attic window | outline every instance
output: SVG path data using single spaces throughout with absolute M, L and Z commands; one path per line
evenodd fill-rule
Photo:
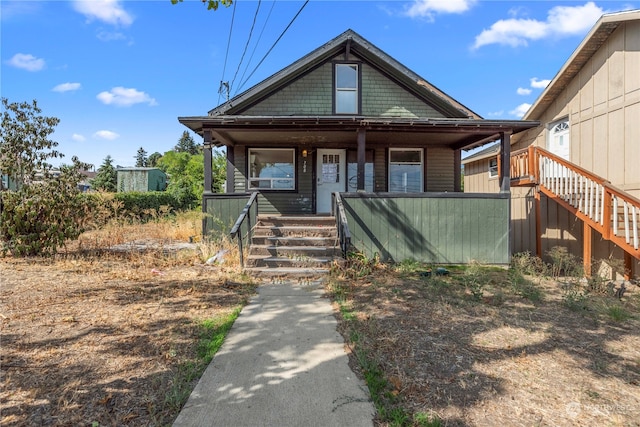
M 359 73 L 357 64 L 340 63 L 335 65 L 335 114 L 358 114 L 359 108 L 359 98 L 358 89 L 359 85 L 358 81 Z

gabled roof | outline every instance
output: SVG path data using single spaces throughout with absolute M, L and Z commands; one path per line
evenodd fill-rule
M 463 165 L 472 162 L 488 158 L 492 158 L 496 156 L 500 151 L 500 143 L 494 143 L 462 159 L 461 162 Z
M 447 116 L 453 118 L 462 118 L 481 119 L 482 117 L 448 95 L 406 67 L 350 29 L 340 35 L 244 92 L 208 112 L 210 116 L 233 115 L 238 113 L 273 93 L 339 54 L 347 52 L 356 55 L 402 85 L 409 91 L 441 111 Z
M 594 54 L 606 41 L 613 32 L 621 25 L 626 22 L 631 21 L 640 20 L 640 10 L 633 10 L 602 15 L 594 26 L 536 101 L 525 114 L 523 120 L 534 120 L 539 119 L 542 114 L 567 86 Z

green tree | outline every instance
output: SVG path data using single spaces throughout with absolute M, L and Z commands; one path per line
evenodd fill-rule
M 102 164 L 98 169 L 96 176 L 91 182 L 92 188 L 96 190 L 101 190 L 109 192 L 117 192 L 117 173 L 116 169 L 113 164 L 113 160 L 111 156 L 107 155 Z
M 202 3 L 206 4 L 208 10 L 217 10 L 220 5 L 222 5 L 226 7 L 228 7 L 233 4 L 233 0 L 202 0 Z M 183 0 L 171 0 L 171 4 L 175 4 L 183 2 Z
M 148 163 L 148 159 L 147 154 L 143 147 L 140 147 L 134 157 L 136 159 L 136 163 L 135 166 L 138 167 L 147 167 Z
M 158 162 L 158 167 L 164 171 L 169 177 L 169 184 L 166 191 L 174 195 L 181 203 L 184 207 L 191 207 L 195 206 L 203 193 L 204 173 L 204 163 L 202 154 L 196 155 L 192 155 L 186 152 L 177 152 L 172 150 L 165 153 Z
M 9 251 L 15 256 L 34 255 L 51 255 L 69 239 L 76 239 L 83 231 L 88 222 L 91 199 L 82 196 L 77 185 L 84 177 L 83 172 L 89 169 L 91 165 L 81 162 L 74 155 L 71 165 L 62 165 L 58 173 L 54 175 L 52 166 L 46 160 L 64 156 L 53 149 L 59 144 L 49 138 L 60 120 L 54 117 L 43 116 L 35 100 L 30 104 L 25 102 L 19 103 L 9 103 L 7 99 L 2 98 L 3 108 L 0 147 L 0 169 L 14 177 L 19 184 L 16 191 L 5 190 L 0 192 L 0 250 L 5 253 Z
M 184 152 L 188 153 L 192 155 L 196 155 L 200 153 L 200 147 L 196 143 L 191 135 L 188 131 L 184 131 L 178 142 L 174 148 L 174 151 L 179 152 Z
M 159 159 L 162 157 L 162 154 L 158 152 L 153 152 L 148 158 L 148 166 L 151 167 L 157 167 Z
M 223 193 L 225 190 L 224 186 L 226 179 L 226 167 L 227 163 L 226 158 L 226 152 L 222 151 L 214 150 L 212 154 L 212 187 L 211 191 L 218 193 Z
M 9 103 L 8 99 L 2 97 L 2 121 L 0 133 L 0 170 L 14 179 L 19 190 L 27 182 L 36 180 L 36 175 L 46 173 L 51 169 L 48 159 L 63 157 L 55 148 L 59 144 L 49 138 L 60 120 L 54 117 L 41 116 L 41 110 L 37 105 L 37 101 L 33 100 L 32 105 L 27 102 L 15 103 Z

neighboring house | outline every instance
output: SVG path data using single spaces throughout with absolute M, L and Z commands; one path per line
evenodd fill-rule
M 353 246 L 368 256 L 380 255 L 382 259 L 398 261 L 409 258 L 439 263 L 481 261 L 504 264 L 509 262 L 509 176 L 502 176 L 503 191 L 499 194 L 470 195 L 461 192 L 461 150 L 500 140 L 508 147 L 509 136 L 539 125 L 534 121 L 506 120 L 486 120 L 395 60 L 352 30 L 348 30 L 250 89 L 211 110 L 207 116 L 179 117 L 179 121 L 204 138 L 205 172 L 205 189 L 211 189 L 211 152 L 214 147 L 227 147 L 227 194 L 204 192 L 203 210 L 219 220 L 206 222 L 205 234 L 216 224 L 232 225 L 252 192 L 258 192 L 258 215 L 330 215 L 342 200 Z
M 541 125 L 511 138 L 511 172 L 513 189 L 512 194 L 513 252 L 530 252 L 545 256 L 552 247 L 562 246 L 585 260 L 585 267 L 590 273 L 592 260 L 619 260 L 609 264 L 624 263 L 626 276 L 632 276 L 639 271 L 640 248 L 640 10 L 603 15 L 522 119 L 539 121 Z M 466 192 L 497 192 L 499 187 L 493 172 L 500 167 L 500 147 L 496 146 L 475 153 L 463 160 Z
M 13 191 L 17 190 L 16 184 L 15 180 L 11 178 L 8 174 L 5 174 L 0 171 L 0 178 L 2 182 L 2 189 L 9 190 L 13 190 Z
M 141 167 L 134 167 L 130 168 L 117 168 L 117 192 L 133 192 L 164 191 L 167 186 L 167 176 L 163 171 L 157 168 Z

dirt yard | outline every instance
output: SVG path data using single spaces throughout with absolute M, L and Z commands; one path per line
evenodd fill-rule
M 243 305 L 254 292 L 255 285 L 224 266 L 205 264 L 200 250 L 167 251 L 168 244 L 161 242 L 159 247 L 143 252 L 139 246 L 117 251 L 79 252 L 74 250 L 53 259 L 24 259 L 0 258 L 0 426 L 157 426 L 170 425 L 195 384 L 201 358 L 198 347 L 207 322 L 227 315 Z M 119 244 L 127 235 L 114 239 L 115 229 L 108 241 Z M 93 242 L 106 236 L 87 236 Z
M 374 362 L 383 374 L 384 386 L 380 400 L 387 410 L 377 419 L 378 425 L 511 426 L 640 426 L 640 292 L 638 286 L 628 287 L 621 300 L 605 293 L 578 293 L 579 285 L 571 286 L 540 277 L 522 276 L 516 279 L 505 270 L 477 268 L 473 271 L 452 267 L 447 275 L 430 274 L 426 266 L 412 265 L 392 267 L 374 266 L 360 278 L 344 276 L 330 284 L 341 316 L 341 331 L 350 344 L 354 367 L 363 356 Z M 427 420 L 442 422 L 428 425 Z
M 337 269 L 326 287 L 334 297 L 337 317 L 355 368 L 364 377 L 379 376 L 377 405 L 382 409 L 376 421 L 379 426 L 640 426 L 640 289 L 632 284 L 620 300 L 607 292 L 586 294 L 542 276 L 517 278 L 501 268 L 451 268 L 441 277 L 420 264 L 404 264 L 394 267 L 375 264 L 353 266 L 352 270 Z M 243 306 L 256 289 L 254 283 L 237 273 L 237 262 L 230 261 L 227 267 L 203 262 L 216 250 L 211 248 L 167 250 L 166 230 L 139 230 L 137 234 L 119 228 L 85 236 L 65 254 L 49 259 L 0 258 L 0 425 L 5 426 L 45 425 L 58 426 L 158 426 L 171 424 L 197 380 L 199 345 L 208 320 L 220 318 Z M 141 234 L 152 240 L 115 251 L 95 250 L 131 241 Z M 152 241 L 161 243 L 154 250 L 142 251 Z M 193 231 L 188 229 L 180 239 L 184 242 Z

